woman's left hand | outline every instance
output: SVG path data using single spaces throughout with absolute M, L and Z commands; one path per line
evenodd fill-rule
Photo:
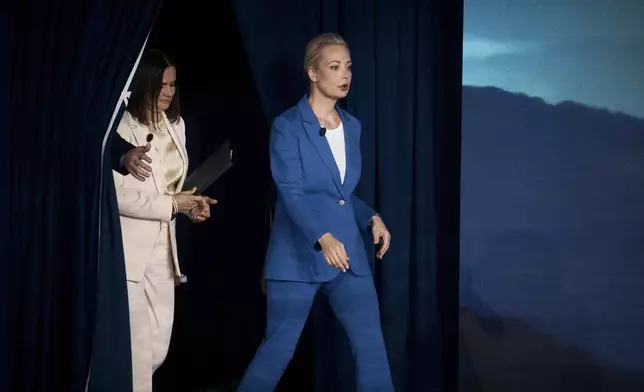
M 217 204 L 217 200 L 209 198 L 210 197 L 205 196 L 199 204 L 190 210 L 190 217 L 193 222 L 198 223 L 203 222 L 209 218 L 210 218 L 210 205 Z
M 391 239 L 391 235 L 383 221 L 380 216 L 375 216 L 372 220 L 372 231 L 374 240 L 374 244 L 382 244 L 376 255 L 381 260 L 389 248 Z

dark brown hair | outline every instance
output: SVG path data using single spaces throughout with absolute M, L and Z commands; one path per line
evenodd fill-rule
M 162 88 L 164 71 L 169 67 L 177 67 L 168 55 L 161 51 L 157 50 L 147 50 L 142 56 L 138 66 L 132 83 L 131 94 L 126 110 L 139 122 L 145 125 L 156 124 L 159 120 L 149 118 L 151 113 L 158 113 L 158 98 Z M 179 91 L 175 86 L 175 93 L 169 108 L 165 110 L 165 114 L 172 123 L 178 123 L 180 115 Z

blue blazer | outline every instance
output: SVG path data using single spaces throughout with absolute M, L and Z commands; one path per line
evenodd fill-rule
M 371 274 L 360 229 L 367 230 L 371 218 L 377 213 L 353 193 L 361 177 L 360 122 L 350 114 L 338 108 L 344 129 L 347 161 L 344 184 L 340 178 L 340 174 L 326 137 L 320 135 L 320 125 L 305 95 L 297 105 L 285 111 L 273 121 L 270 138 L 270 161 L 272 174 L 277 190 L 277 196 L 273 224 L 266 258 L 265 275 L 267 279 L 309 282 L 328 282 L 342 272 L 327 264 L 317 241 L 327 231 L 343 243 L 349 259 L 350 271 L 359 276 Z

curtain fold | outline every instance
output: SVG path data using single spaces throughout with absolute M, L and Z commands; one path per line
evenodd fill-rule
M 8 50 L 9 102 L 3 106 L 8 131 L 9 197 L 8 221 L 11 229 L 7 260 L 12 266 L 8 292 L 8 333 L 2 343 L 10 360 L 5 385 L 12 391 L 89 391 L 131 391 L 131 379 L 126 287 L 118 217 L 109 162 L 101 169 L 102 141 L 122 89 L 154 19 L 160 0 L 128 1 L 124 0 L 10 1 L 11 44 Z M 87 381 L 91 363 L 92 379 Z M 99 228 L 99 210 L 103 216 Z M 101 191 L 105 195 L 99 205 Z
M 0 14 L 0 183 L 9 184 L 10 164 L 9 160 L 8 125 L 9 93 L 8 86 L 11 79 L 9 72 L 9 60 L 11 36 L 13 21 L 11 17 L 11 11 L 14 4 L 9 2 Z M 10 318 L 9 307 L 10 300 L 9 295 L 9 285 L 13 275 L 14 264 L 6 256 L 10 255 L 11 244 L 9 238 L 10 222 L 5 222 L 0 228 L 0 245 L 6 254 L 0 259 L 0 265 L 3 269 L 0 296 L 0 347 L 10 339 L 8 326 Z M 0 348 L 0 391 L 9 391 L 9 367 L 11 360 L 8 350 Z M 0 194 L 0 206 L 3 206 L 5 217 L 8 211 L 9 201 L 8 192 L 4 186 Z
M 363 174 L 358 194 L 381 213 L 393 236 L 392 246 L 383 262 L 374 262 L 374 274 L 380 298 L 382 323 L 396 391 L 457 391 L 458 273 L 460 174 L 460 131 L 462 35 L 462 1 L 439 2 L 427 0 L 352 0 L 321 0 L 309 2 L 278 0 L 263 5 L 251 0 L 233 0 L 236 14 L 266 118 L 267 128 L 274 117 L 297 101 L 305 91 L 305 76 L 302 68 L 305 45 L 316 33 L 338 31 L 349 42 L 354 70 L 352 89 L 343 105 L 362 122 Z M 311 316 L 315 332 L 317 387 L 318 391 L 353 391 L 353 365 L 346 337 L 324 301 L 318 301 Z

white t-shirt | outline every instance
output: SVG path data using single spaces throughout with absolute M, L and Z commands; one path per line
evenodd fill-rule
M 346 157 L 345 142 L 343 124 L 341 123 L 336 129 L 327 129 L 327 130 L 325 135 L 330 146 L 332 152 L 335 159 L 336 164 L 339 170 L 341 181 L 343 184 L 346 172 Z

